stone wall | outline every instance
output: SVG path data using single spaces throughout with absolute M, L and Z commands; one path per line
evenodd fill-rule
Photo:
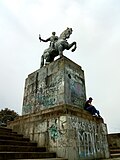
M 22 116 L 17 120 L 10 123 L 8 126 L 14 130 L 12 131 L 18 131 L 16 132 L 21 133 L 27 136 L 32 140 L 36 141 L 37 142 L 39 146 L 45 146 L 50 151 L 54 151 L 56 152 L 58 157 L 63 157 L 68 158 L 68 160 L 90 159 L 108 158 L 109 156 L 108 144 L 107 139 L 107 130 L 106 123 L 105 125 L 102 118 L 100 118 L 91 116 L 88 112 L 80 108 L 76 108 L 75 106 L 67 105 L 61 105 L 54 107 L 53 107 L 42 111 L 35 114 L 31 114 Z
M 23 102 L 22 113 L 23 115 L 31 113 L 34 113 L 41 110 L 53 107 L 57 105 L 66 104 L 75 105 L 78 107 L 83 108 L 86 99 L 85 82 L 84 76 L 84 72 L 79 65 L 78 65 L 72 61 L 65 57 L 63 57 L 49 64 L 34 72 L 29 75 L 25 82 L 24 97 Z
M 111 148 L 118 148 L 116 149 L 120 148 L 120 133 L 111 133 L 113 134 L 108 134 L 108 140 L 110 149 Z

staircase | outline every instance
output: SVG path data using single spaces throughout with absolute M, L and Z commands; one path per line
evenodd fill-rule
M 108 141 L 110 153 L 111 158 L 116 158 L 120 159 L 120 133 L 110 133 L 112 134 L 108 134 Z
M 109 145 L 110 153 L 110 157 L 113 158 L 120 158 L 120 148 L 114 146 L 114 147 Z
M 120 158 L 120 148 L 110 148 L 110 154 L 111 158 Z
M 31 143 L 29 138 L 22 137 L 24 136 L 20 134 L 17 134 L 17 132 L 13 132 L 12 129 L 11 129 L 0 127 L 0 160 L 27 160 L 39 160 L 37 159 L 44 160 L 67 160 L 63 158 L 56 158 L 56 153 L 54 152 L 47 152 L 45 147 L 37 147 L 37 143 L 33 142 L 32 141 Z

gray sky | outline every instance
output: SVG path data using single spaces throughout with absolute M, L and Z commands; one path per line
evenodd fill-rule
M 0 83 L 0 109 L 7 107 L 13 109 L 21 115 L 25 79 L 28 75 L 39 68 L 40 64 L 40 58 L 44 50 L 48 47 L 49 43 L 40 43 L 38 38 L 39 32 L 44 39 L 50 36 L 52 31 L 55 31 L 58 36 L 62 31 L 68 27 L 73 27 L 73 33 L 68 41 L 70 43 L 76 40 L 78 49 L 73 53 L 70 51 L 64 51 L 64 55 L 66 56 L 81 66 L 85 73 L 86 87 L 87 97 L 92 96 L 94 100 L 93 103 L 100 111 L 103 118 L 108 127 L 108 132 L 120 132 L 120 102 L 119 98 L 120 84 L 119 86 L 120 78 L 120 53 L 119 55 L 120 49 L 120 1 L 118 0 L 49 0 L 0 0 L 0 71 L 1 78 Z

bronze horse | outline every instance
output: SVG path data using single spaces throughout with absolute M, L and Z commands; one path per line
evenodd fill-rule
M 77 47 L 76 42 L 72 42 L 70 45 L 67 41 L 67 40 L 70 36 L 72 33 L 72 28 L 67 28 L 67 29 L 63 31 L 60 35 L 60 36 L 56 42 L 54 44 L 54 48 L 52 47 L 50 47 L 44 51 L 43 55 L 41 57 L 41 66 L 39 67 L 43 67 L 44 66 L 44 60 L 46 60 L 46 63 L 45 64 L 47 64 L 54 61 L 54 58 L 59 55 L 61 57 L 63 56 L 63 52 L 65 49 L 68 50 L 74 46 L 74 48 L 70 51 L 74 52 L 75 51 Z

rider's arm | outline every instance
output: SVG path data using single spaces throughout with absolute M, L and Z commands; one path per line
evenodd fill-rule
M 49 38 L 45 40 L 40 37 L 39 36 L 40 41 L 46 42 L 50 41 L 50 38 Z

